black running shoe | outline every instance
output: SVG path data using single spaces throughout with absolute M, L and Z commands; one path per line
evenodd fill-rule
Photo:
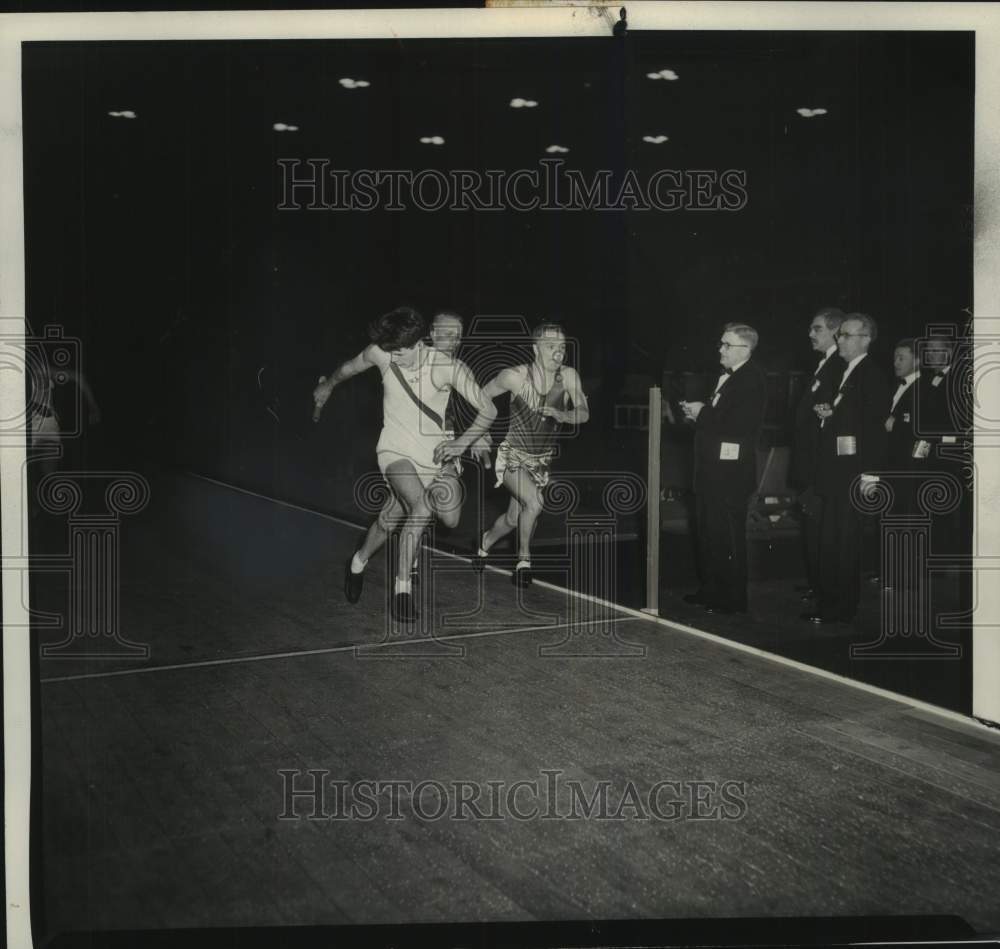
M 413 596 L 409 593 L 397 593 L 393 595 L 391 603 L 391 612 L 392 618 L 398 622 L 407 623 L 412 623 L 419 619 L 419 615 L 416 610 Z
M 355 604 L 360 600 L 364 585 L 364 570 L 360 573 L 353 573 L 351 570 L 353 555 L 347 561 L 345 566 L 344 581 L 344 591 L 345 597 L 349 603 Z
M 474 570 L 478 573 L 483 573 L 488 561 L 488 550 L 485 555 L 479 552 L 485 549 L 481 544 L 479 549 L 473 556 L 471 562 Z M 485 540 L 485 533 L 482 538 Z
M 523 589 L 531 586 L 533 578 L 530 566 L 526 567 L 518 567 L 513 571 L 511 579 L 514 586 Z

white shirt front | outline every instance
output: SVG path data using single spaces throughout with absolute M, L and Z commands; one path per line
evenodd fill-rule
M 951 368 L 951 364 L 939 370 L 935 370 L 935 377 L 931 380 L 931 385 L 935 387 L 939 386 L 942 380 L 949 372 Z
M 838 393 L 841 390 L 856 366 L 869 354 L 867 352 L 861 354 L 853 359 L 848 363 L 838 389 Z
M 854 368 L 868 355 L 867 352 L 861 354 L 850 361 L 847 366 L 838 388 L 838 392 L 833 403 L 834 409 L 838 406 L 842 398 L 842 390 Z
M 728 372 L 724 371 L 719 378 L 711 400 L 711 403 L 714 408 L 717 405 L 722 387 L 730 376 L 749 361 L 749 355 L 748 357 L 732 367 Z
M 749 357 L 748 357 L 732 367 L 729 372 L 723 372 L 720 376 L 716 386 L 715 392 L 718 393 L 722 386 L 729 377 L 749 361 Z

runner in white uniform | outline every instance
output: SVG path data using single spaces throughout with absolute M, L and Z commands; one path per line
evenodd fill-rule
M 409 460 L 426 489 L 442 473 L 442 465 L 435 460 L 437 445 L 453 436 L 444 427 L 444 414 L 451 392 L 451 384 L 435 385 L 435 367 L 440 377 L 440 354 L 422 344 L 415 354 L 416 365 L 412 368 L 403 368 L 399 361 L 389 361 L 381 369 L 383 388 L 383 427 L 376 448 L 379 468 L 385 475 L 389 466 L 401 460 Z M 414 395 L 424 407 L 434 413 L 440 421 L 430 418 L 414 399 Z
M 442 467 L 435 486 L 428 494 L 434 514 L 446 528 L 454 528 L 458 524 L 464 499 L 461 478 L 461 460 L 455 459 L 450 463 Z M 463 319 L 457 312 L 445 310 L 436 313 L 432 320 L 430 335 L 430 347 L 451 357 L 455 355 L 461 343 L 463 330 Z M 380 549 L 390 534 L 399 528 L 405 519 L 406 510 L 395 494 L 390 494 L 378 516 L 376 524 L 369 528 L 374 534 L 372 555 Z M 490 467 L 490 437 L 487 433 L 470 448 L 470 453 L 482 466 Z M 455 422 L 451 411 L 456 407 L 453 394 L 449 399 L 443 414 L 446 432 L 455 432 Z M 416 568 L 417 558 L 412 569 L 412 581 L 417 582 L 418 578 Z
M 485 433 L 496 416 L 495 406 L 484 395 L 464 363 L 423 343 L 427 328 L 422 317 L 412 308 L 402 307 L 373 321 L 368 330 L 373 344 L 320 382 L 314 392 L 316 421 L 336 385 L 374 366 L 382 373 L 384 390 L 382 431 L 377 448 L 378 466 L 407 514 L 401 530 L 398 566 L 391 612 L 396 620 L 411 622 L 417 618 L 412 596 L 410 570 L 418 549 L 420 537 L 437 506 L 431 498 L 440 491 L 450 491 L 443 472 Z M 372 554 L 384 544 L 387 531 L 381 515 L 371 526 L 360 547 L 345 567 L 345 595 L 351 603 L 359 601 L 363 587 L 363 571 Z M 475 421 L 459 438 L 451 438 L 444 425 L 444 410 L 453 388 L 478 411 Z M 451 527 L 457 522 L 458 505 L 443 506 L 442 520 Z

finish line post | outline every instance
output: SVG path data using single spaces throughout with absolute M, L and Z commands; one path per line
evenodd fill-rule
M 649 390 L 648 417 L 647 500 L 647 561 L 646 584 L 646 606 L 641 610 L 658 616 L 659 584 L 660 534 L 660 459 L 661 433 L 661 390 L 659 386 L 652 386 Z

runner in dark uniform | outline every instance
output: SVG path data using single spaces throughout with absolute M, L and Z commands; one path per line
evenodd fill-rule
M 533 333 L 535 360 L 531 363 L 504 370 L 483 389 L 488 397 L 495 398 L 504 391 L 511 392 L 511 417 L 507 436 L 498 448 L 496 464 L 497 486 L 504 485 L 512 496 L 508 509 L 483 536 L 476 563 L 480 569 L 484 565 L 488 552 L 500 539 L 518 528 L 518 562 L 512 577 L 515 586 L 528 586 L 531 582 L 530 542 L 542 505 L 542 491 L 549 481 L 549 468 L 554 452 L 554 442 L 560 424 L 581 424 L 589 418 L 587 401 L 576 370 L 564 364 L 566 343 L 562 328 L 553 323 L 542 323 Z

